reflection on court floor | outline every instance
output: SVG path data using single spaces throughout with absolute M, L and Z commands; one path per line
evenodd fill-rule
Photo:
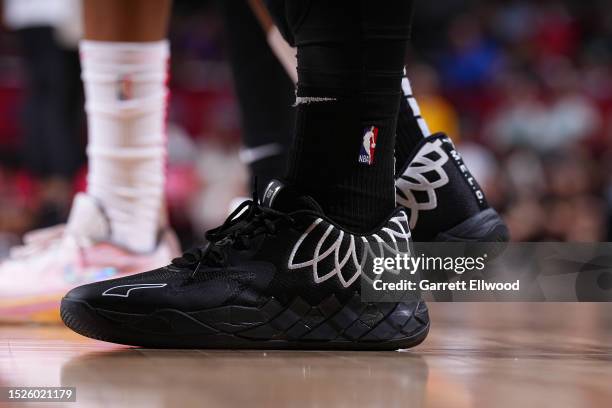
M 272 406 L 325 407 L 329 406 L 440 407 L 482 407 L 565 406 L 606 407 L 612 399 L 612 304 L 462 304 L 431 304 L 433 324 L 430 336 L 423 345 L 413 350 L 398 352 L 318 352 L 151 350 L 120 347 L 83 338 L 59 326 L 0 326 L 0 386 L 73 386 L 77 388 L 77 403 L 68 406 L 143 406 L 147 407 L 200 406 Z

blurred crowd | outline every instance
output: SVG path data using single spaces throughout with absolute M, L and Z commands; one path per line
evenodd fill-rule
M 553 240 L 576 241 L 607 241 L 610 237 L 610 215 L 612 208 L 612 169 L 609 164 L 612 151 L 612 11 L 608 1 L 452 1 L 439 8 L 431 2 L 420 2 L 416 14 L 412 55 L 409 59 L 409 75 L 431 128 L 447 130 L 458 143 L 467 162 L 485 189 L 492 205 L 503 212 L 515 241 Z
M 486 191 L 490 204 L 502 213 L 510 228 L 513 240 L 608 241 L 612 236 L 612 100 L 612 8 L 607 0 L 581 1 L 576 0 L 496 1 L 448 0 L 443 3 L 417 1 L 413 35 L 407 66 L 413 89 L 431 129 L 446 132 L 455 140 L 468 165 Z M 239 160 L 240 122 L 228 64 L 223 22 L 214 1 L 176 0 L 170 35 L 172 43 L 171 98 L 169 113 L 168 195 L 171 219 L 186 244 L 225 218 L 230 200 L 247 192 L 248 172 Z M 68 177 L 41 175 L 31 169 L 24 155 L 22 108 L 26 85 L 24 78 L 24 52 L 16 32 L 6 29 L 0 36 L 0 243 L 16 242 L 24 231 L 60 222 L 66 217 L 70 195 L 83 187 L 84 153 L 79 155 L 79 167 Z M 84 147 L 85 133 L 83 125 L 74 140 L 75 146 Z

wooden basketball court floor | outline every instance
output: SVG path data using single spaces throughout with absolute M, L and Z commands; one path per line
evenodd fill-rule
M 164 350 L 152 350 L 123 347 L 85 339 L 59 326 L 0 326 L 0 386 L 76 386 L 77 403 L 63 403 L 69 407 L 83 406 L 136 407 L 276 407 L 519 407 L 612 407 L 612 304 L 509 304 L 476 303 L 470 304 L 441 304 L 430 304 L 433 323 L 429 338 L 420 346 L 409 351 L 395 352 L 315 352 Z M 57 403 L 32 403 L 37 407 L 61 405 Z M 11 406 L 22 407 L 28 404 L 18 403 Z

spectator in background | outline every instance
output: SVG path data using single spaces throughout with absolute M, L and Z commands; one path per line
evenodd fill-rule
M 547 113 L 545 130 L 551 136 L 544 141 L 549 149 L 562 148 L 573 143 L 582 143 L 595 132 L 601 128 L 602 122 L 599 110 L 590 99 L 586 97 L 581 88 L 580 74 L 572 63 L 566 58 L 559 58 L 550 60 L 550 68 L 544 72 L 543 77 L 551 95 L 550 106 Z
M 408 76 L 413 79 L 412 81 L 415 95 L 418 95 L 421 112 L 429 127 L 434 132 L 443 132 L 447 134 L 457 143 L 460 139 L 459 117 L 453 105 L 441 94 L 440 89 L 439 79 L 436 71 L 427 65 L 422 64 L 412 67 Z
M 549 97 L 544 99 L 538 80 L 522 72 L 514 72 L 507 75 L 502 81 L 500 106 L 494 113 L 492 119 L 485 127 L 485 133 L 502 148 L 518 145 L 530 147 L 542 153 L 561 150 L 575 143 L 583 142 L 597 130 L 601 128 L 601 116 L 596 106 L 579 91 L 578 72 L 565 60 L 558 60 L 547 70 L 546 81 Z
M 483 35 L 479 21 L 472 15 L 463 15 L 458 17 L 452 22 L 448 32 L 450 45 L 446 53 L 441 56 L 440 69 L 444 86 L 453 92 L 461 92 L 472 93 L 492 78 L 500 63 L 500 54 L 497 45 Z
M 82 161 L 83 153 L 77 138 L 81 132 L 82 91 L 78 55 L 76 47 L 80 34 L 80 0 L 3 0 L 5 25 L 16 32 L 21 43 L 27 87 L 27 98 L 23 112 L 23 155 L 27 170 L 42 181 L 40 194 L 42 203 L 42 210 L 36 226 L 41 227 L 57 224 L 66 218 L 72 196 L 72 181 Z
M 497 92 L 500 96 L 499 106 L 492 114 L 490 121 L 484 127 L 484 132 L 493 143 L 500 148 L 508 149 L 512 146 L 519 145 L 529 146 L 533 143 L 538 143 L 534 140 L 543 132 L 543 120 L 545 113 L 545 107 L 539 97 L 537 80 L 526 73 L 515 71 L 506 74 L 498 80 L 499 87 Z

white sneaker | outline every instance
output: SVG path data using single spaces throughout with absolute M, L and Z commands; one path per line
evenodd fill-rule
M 155 250 L 150 253 L 137 254 L 124 249 L 108 241 L 110 235 L 109 224 L 103 212 L 94 199 L 86 194 L 80 193 L 75 198 L 68 224 L 31 232 L 24 237 L 24 246 L 13 248 L 8 259 L 0 263 L 0 322 L 60 322 L 59 313 L 59 304 L 64 294 L 75 286 L 157 268 L 168 264 L 172 258 L 180 255 L 180 248 L 175 235 L 169 228 L 161 232 L 159 242 Z

